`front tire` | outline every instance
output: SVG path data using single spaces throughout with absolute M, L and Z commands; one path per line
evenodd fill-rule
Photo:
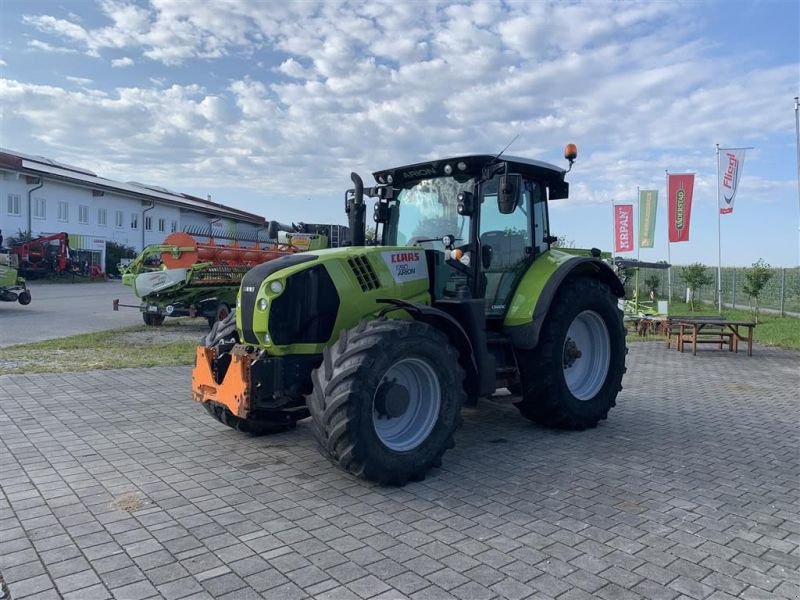
M 150 326 L 161 326 L 165 320 L 165 316 L 157 314 L 143 312 L 142 315 L 145 325 Z
M 313 391 L 306 401 L 312 417 L 314 434 L 324 454 L 345 470 L 359 477 L 384 484 L 399 485 L 423 479 L 432 466 L 438 466 L 445 451 L 454 446 L 453 435 L 461 423 L 461 409 L 465 401 L 464 372 L 458 363 L 458 354 L 442 332 L 427 324 L 415 321 L 382 318 L 374 321 L 363 321 L 353 329 L 342 332 L 337 342 L 324 350 L 322 365 L 312 373 Z
M 31 304 L 32 298 L 30 291 L 25 290 L 19 294 L 17 299 L 19 303 L 24 306 Z
M 625 330 L 616 297 L 609 286 L 597 280 L 584 277 L 565 282 L 554 299 L 542 328 L 538 345 L 534 350 L 516 350 L 523 399 L 515 405 L 523 416 L 545 426 L 577 430 L 595 427 L 600 420 L 606 419 L 609 411 L 615 405 L 625 368 Z

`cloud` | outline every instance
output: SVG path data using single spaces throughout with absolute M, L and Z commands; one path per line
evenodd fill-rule
M 796 65 L 756 65 L 746 57 L 724 55 L 697 35 L 695 7 L 664 3 L 500 3 L 488 0 L 451 4 L 375 0 L 367 4 L 304 2 L 267 3 L 257 0 L 204 4 L 173 0 L 152 0 L 148 5 L 106 0 L 99 4 L 106 23 L 93 28 L 73 17 L 26 15 L 26 24 L 90 54 L 122 50 L 127 55 L 110 63 L 118 67 L 155 61 L 167 66 L 226 58 L 251 75 L 235 76 L 214 87 L 206 77 L 192 85 L 171 85 L 162 73 L 137 87 L 74 90 L 10 80 L 0 82 L 0 110 L 5 111 L 7 131 L 26 132 L 39 144 L 55 149 L 63 160 L 86 163 L 85 135 L 91 133 L 94 170 L 177 185 L 180 181 L 210 186 L 229 180 L 269 194 L 338 197 L 351 169 L 363 171 L 440 155 L 499 150 L 518 133 L 521 137 L 508 152 L 557 162 L 564 142 L 577 141 L 582 153 L 571 175 L 573 202 L 593 203 L 627 195 L 638 185 L 661 185 L 663 169 L 698 170 L 698 186 L 713 180 L 713 143 L 758 143 L 787 129 L 777 98 L 796 89 Z M 765 190 L 783 190 L 783 184 L 762 184 Z
M 66 76 L 65 79 L 73 83 L 83 86 L 87 86 L 93 83 L 92 79 L 78 77 L 72 76 Z
M 77 52 L 74 48 L 59 46 L 55 46 L 40 40 L 34 39 L 28 41 L 28 47 L 45 52 L 58 53 L 63 53 L 68 54 Z
M 7 62 L 5 60 L 1 59 L 0 60 L 0 67 L 4 67 L 7 66 Z
M 123 68 L 131 66 L 135 63 L 131 58 L 127 57 L 123 57 L 118 59 L 112 59 L 111 66 L 115 68 Z

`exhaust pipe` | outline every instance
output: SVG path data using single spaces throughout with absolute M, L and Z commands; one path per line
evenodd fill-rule
M 365 210 L 366 206 L 363 200 L 363 182 L 360 176 L 356 173 L 352 171 L 351 176 L 354 186 L 354 195 L 347 208 L 351 239 L 351 246 L 364 246 L 366 241 L 365 234 Z

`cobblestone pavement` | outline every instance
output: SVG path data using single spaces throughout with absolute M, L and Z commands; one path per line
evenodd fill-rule
M 0 569 L 14 598 L 249 598 L 538 598 L 797 598 L 800 594 L 800 477 L 798 454 L 798 353 L 758 348 L 753 358 L 705 349 L 696 357 L 667 350 L 661 343 L 632 344 L 626 387 L 610 419 L 595 430 L 578 433 L 553 432 L 526 423 L 511 406 L 482 405 L 465 411 L 465 424 L 442 466 L 423 482 L 400 488 L 381 488 L 354 479 L 336 469 L 317 453 L 306 422 L 293 432 L 257 439 L 224 428 L 188 399 L 188 367 L 67 374 L 0 377 Z

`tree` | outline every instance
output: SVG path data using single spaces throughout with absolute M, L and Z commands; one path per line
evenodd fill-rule
M 759 302 L 759 297 L 764 288 L 773 275 L 770 265 L 761 258 L 753 263 L 751 268 L 745 270 L 745 279 L 743 287 L 744 294 L 747 294 L 750 302 L 750 310 L 757 324 L 760 311 Z
M 26 231 L 19 229 L 16 235 L 7 238 L 4 245 L 8 248 L 13 248 L 13 247 L 22 243 L 31 241 L 33 237 L 30 231 L 26 230 Z
M 689 299 L 691 313 L 694 312 L 694 302 L 695 294 L 704 286 L 713 282 L 712 276 L 708 274 L 707 269 L 702 263 L 694 263 L 687 266 L 681 267 L 681 275 L 691 292 Z
M 563 236 L 558 236 L 556 242 L 552 243 L 550 247 L 557 248 L 575 248 L 575 241 L 566 239 L 566 235 L 561 235 Z
M 106 243 L 106 251 L 105 270 L 108 275 L 119 275 L 118 265 L 122 258 L 134 258 L 136 255 L 136 251 L 131 247 L 110 241 Z

